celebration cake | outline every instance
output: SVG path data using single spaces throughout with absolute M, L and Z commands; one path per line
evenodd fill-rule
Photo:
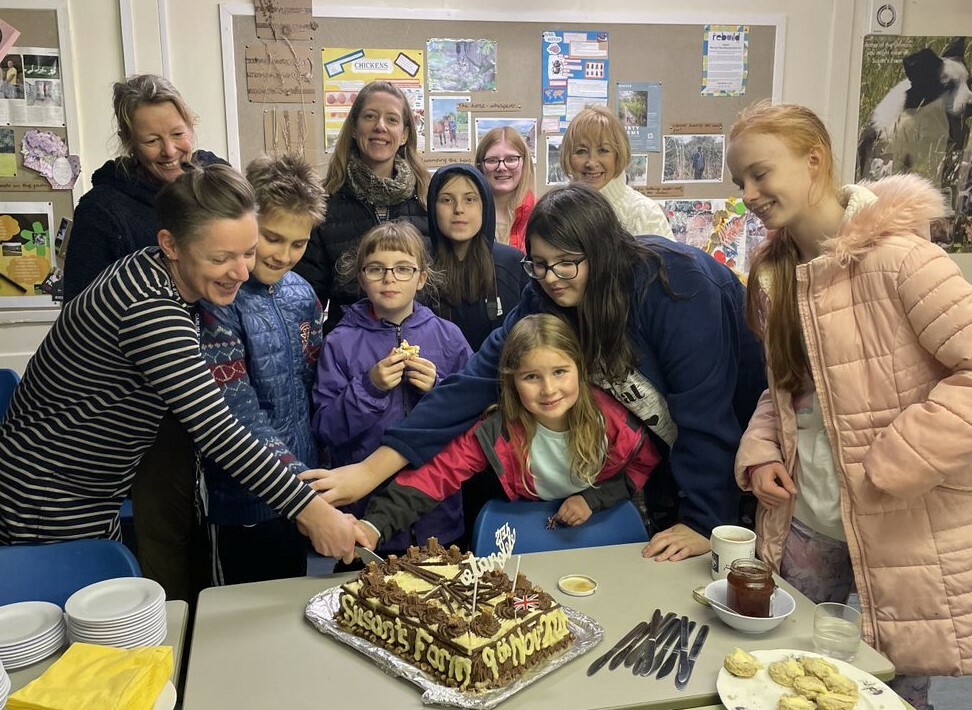
M 389 650 L 423 670 L 444 685 L 466 691 L 481 691 L 504 687 L 539 663 L 568 649 L 573 641 L 564 609 L 552 597 L 517 572 L 515 584 L 502 569 L 508 555 L 477 559 L 453 546 L 447 550 L 431 537 L 425 547 L 411 547 L 403 558 L 390 555 L 384 564 L 370 563 L 353 581 L 341 586 L 336 620 L 343 629 Z

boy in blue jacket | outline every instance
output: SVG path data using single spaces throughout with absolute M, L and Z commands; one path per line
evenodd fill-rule
M 261 156 L 249 164 L 245 173 L 257 196 L 260 232 L 254 268 L 232 304 L 221 308 L 201 301 L 200 318 L 200 347 L 233 415 L 297 473 L 317 466 L 317 452 L 311 428 L 311 396 L 321 344 L 322 311 L 312 287 L 292 270 L 305 251 L 312 228 L 324 220 L 327 197 L 320 178 L 301 157 L 286 155 L 278 157 Z M 306 546 L 294 522 L 281 517 L 209 460 L 204 462 L 204 496 L 212 546 L 213 581 L 218 584 L 231 584 L 306 575 Z

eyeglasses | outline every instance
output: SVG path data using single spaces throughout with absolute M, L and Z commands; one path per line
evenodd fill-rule
M 498 158 L 494 157 L 486 158 L 482 161 L 483 165 L 490 170 L 497 170 L 501 164 L 511 170 L 516 169 L 519 165 L 523 156 L 514 155 L 503 158 Z
M 542 280 L 546 277 L 548 270 L 553 272 L 556 277 L 565 280 L 571 280 L 577 277 L 579 270 L 579 264 L 587 260 L 587 256 L 573 260 L 564 260 L 551 264 L 538 263 L 524 258 L 520 262 L 528 276 L 537 280 Z
M 404 282 L 411 280 L 419 270 L 418 267 L 406 265 L 397 265 L 393 267 L 385 267 L 377 265 L 369 265 L 362 268 L 361 271 L 367 280 L 372 282 L 383 281 L 387 272 L 391 272 L 397 281 Z

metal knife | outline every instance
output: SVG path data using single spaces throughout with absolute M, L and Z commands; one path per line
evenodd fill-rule
M 650 622 L 645 622 L 645 625 L 636 636 L 629 640 L 629 643 L 620 649 L 609 662 L 608 666 L 611 671 L 615 670 L 625 658 L 632 647 L 638 644 L 645 635 L 649 633 L 651 626 Z
M 653 656 L 661 630 L 671 617 L 672 618 L 676 615 L 670 612 L 663 619 L 659 613 L 656 618 L 653 618 L 653 623 L 647 638 L 639 644 L 630 650 L 624 661 L 625 667 L 632 667 L 640 659 L 649 656 Z
M 678 631 L 679 621 L 674 613 L 669 613 L 665 618 L 658 633 L 655 648 L 649 653 L 645 650 L 637 658 L 632 667 L 632 673 L 636 675 L 649 675 L 649 669 L 654 665 L 656 656 L 655 651 L 658 650 L 661 657 L 658 660 L 659 665 L 667 649 L 662 648 L 672 632 L 677 636 Z
M 674 646 L 669 655 L 662 664 L 656 676 L 656 679 L 663 679 L 672 672 L 678 659 L 680 654 L 680 650 L 678 646 Z M 689 622 L 689 634 L 694 628 L 695 622 Z
M 678 672 L 680 674 L 687 673 L 688 669 L 689 636 L 688 621 L 687 616 L 682 616 L 680 624 Z
M 648 622 L 643 621 L 638 624 L 630 631 L 612 648 L 593 662 L 587 670 L 587 675 L 591 676 L 601 669 L 616 652 L 627 645 L 633 639 L 639 636 L 648 628 Z
M 678 637 L 679 631 L 679 621 L 676 617 L 670 623 L 668 627 L 662 635 L 662 637 L 657 645 L 657 651 L 650 667 L 643 665 L 638 675 L 646 676 L 654 674 L 660 667 L 672 645 Z
M 675 681 L 675 685 L 678 690 L 684 690 L 687 685 L 694 668 L 695 662 L 707 637 L 709 629 L 708 625 L 703 624 L 700 628 L 688 656 L 687 664 L 683 667 L 680 663 Z
M 385 560 L 380 556 L 374 552 L 364 547 L 355 544 L 354 549 L 355 555 L 362 559 L 363 563 L 375 562 L 379 564 L 385 563 Z

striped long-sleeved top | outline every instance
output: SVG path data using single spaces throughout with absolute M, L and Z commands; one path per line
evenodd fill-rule
M 169 408 L 190 432 L 200 450 L 283 515 L 295 517 L 315 495 L 245 429 L 229 411 L 199 351 L 198 331 L 188 305 L 181 299 L 152 246 L 126 257 L 104 271 L 87 290 L 68 304 L 30 362 L 0 428 L 0 544 L 27 543 L 80 538 L 119 537 L 118 509 L 131 484 L 137 463 L 154 439 L 163 413 Z

